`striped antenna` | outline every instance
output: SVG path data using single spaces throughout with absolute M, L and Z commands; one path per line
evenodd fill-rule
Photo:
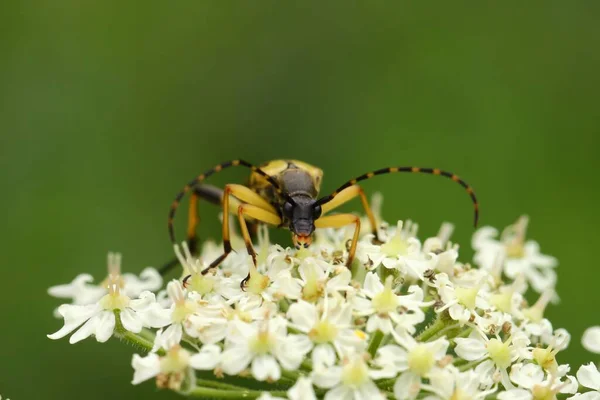
M 248 168 L 262 176 L 272 185 L 278 194 L 282 195 L 282 191 L 276 180 L 270 176 L 260 168 L 246 161 L 240 159 L 236 159 L 219 164 L 194 178 L 187 184 L 183 188 L 177 195 L 170 208 L 168 222 L 168 229 L 171 242 L 175 245 L 176 241 L 173 224 L 177 208 L 178 208 L 183 197 L 197 184 L 205 180 L 212 175 L 230 167 L 243 166 Z
M 469 185 L 455 174 L 435 168 L 403 167 L 389 167 L 370 172 L 350 180 L 342 185 L 331 194 L 318 200 L 316 204 L 322 205 L 330 201 L 342 191 L 347 188 L 354 185 L 358 182 L 369 179 L 377 175 L 381 175 L 391 173 L 403 172 L 410 173 L 420 173 L 444 176 L 460 184 L 466 191 L 469 195 L 474 205 L 474 226 L 477 227 L 479 216 L 479 206 L 474 192 L 470 185 Z

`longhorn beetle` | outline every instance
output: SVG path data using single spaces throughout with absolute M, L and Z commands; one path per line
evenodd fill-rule
M 187 238 L 191 248 L 195 249 L 198 218 L 198 199 L 202 198 L 222 206 L 223 212 L 222 230 L 223 242 L 223 253 L 201 272 L 205 274 L 220 265 L 232 250 L 230 241 L 229 214 L 237 214 L 247 251 L 256 266 L 256 256 L 247 222 L 268 224 L 277 227 L 287 228 L 291 231 L 294 245 L 298 248 L 310 246 L 315 228 L 341 227 L 352 224 L 355 228 L 348 255 L 346 266 L 350 267 L 355 255 L 360 229 L 360 218 L 353 214 L 326 214 L 352 199 L 359 196 L 370 223 L 372 232 L 377 240 L 377 227 L 374 216 L 363 190 L 357 183 L 378 175 L 401 172 L 440 175 L 459 183 L 469 194 L 474 206 L 474 225 L 478 220 L 478 204 L 473 189 L 455 174 L 435 168 L 403 167 L 389 167 L 366 173 L 348 181 L 339 187 L 329 195 L 318 198 L 323 172 L 319 168 L 297 160 L 273 160 L 258 167 L 246 161 L 238 159 L 220 164 L 194 178 L 178 193 L 169 211 L 168 228 L 171 241 L 176 244 L 173 223 L 176 211 L 184 195 L 191 191 L 189 207 Z M 223 190 L 203 183 L 210 176 L 232 166 L 243 166 L 250 169 L 251 173 L 248 186 L 237 184 L 227 184 Z M 160 269 L 163 274 L 177 262 L 173 261 Z

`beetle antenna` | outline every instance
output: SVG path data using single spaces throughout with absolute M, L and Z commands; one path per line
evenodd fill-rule
M 274 188 L 277 193 L 281 195 L 284 195 L 280 186 L 277 181 L 261 169 L 258 167 L 244 160 L 236 159 L 219 164 L 196 177 L 186 184 L 183 188 L 177 195 L 170 208 L 168 220 L 168 229 L 171 242 L 175 245 L 176 241 L 173 224 L 176 212 L 177 209 L 183 197 L 197 184 L 205 180 L 212 175 L 225 169 L 234 166 L 243 166 L 264 177 Z
M 347 188 L 356 184 L 357 182 L 369 179 L 377 175 L 381 175 L 391 173 L 403 172 L 410 173 L 420 173 L 436 175 L 440 175 L 450 179 L 460 184 L 466 191 L 469 195 L 472 201 L 474 209 L 474 226 L 477 226 L 479 218 L 479 206 L 474 192 L 470 185 L 453 173 L 434 168 L 404 167 L 388 167 L 364 174 L 348 181 L 335 190 L 332 194 L 323 197 L 318 200 L 316 204 L 322 205 L 330 201 L 342 191 Z

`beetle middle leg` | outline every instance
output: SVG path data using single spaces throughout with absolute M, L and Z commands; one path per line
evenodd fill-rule
M 348 260 L 347 258 L 346 266 L 350 268 L 355 255 L 360 231 L 360 218 L 353 214 L 336 214 L 338 215 L 325 216 L 320 218 L 315 221 L 315 228 L 338 228 L 353 224 L 355 225 L 355 229 L 349 251 Z
M 279 222 L 275 225 L 282 223 L 276 209 L 264 198 L 245 186 L 237 184 L 229 184 L 225 186 L 222 200 L 223 216 L 222 226 L 223 246 L 224 253 L 215 259 L 209 266 L 201 272 L 205 274 L 222 263 L 232 250 L 230 239 L 229 215 L 231 210 L 230 205 L 230 201 L 240 201 L 244 203 L 239 205 L 237 211 L 239 217 L 240 209 L 248 216 L 261 222 L 272 223 L 276 218 Z M 250 255 L 251 243 L 250 235 L 244 218 L 240 216 L 240 221 L 243 221 L 242 228 L 242 232 Z M 253 206 L 253 208 L 247 208 L 247 206 Z M 258 211 L 264 211 L 264 214 Z
M 198 206 L 199 200 L 205 200 L 210 203 L 217 205 L 221 205 L 224 190 L 216 186 L 205 184 L 199 184 L 193 187 L 193 191 L 190 197 L 188 212 L 188 223 L 186 240 L 192 254 L 197 253 L 198 243 L 197 232 L 196 232 L 200 217 L 199 216 L 199 208 Z M 174 257 L 174 259 L 165 264 L 158 270 L 161 275 L 164 275 L 179 263 L 178 259 Z
M 322 215 L 342 205 L 358 196 L 359 196 L 363 207 L 371 225 L 371 230 L 374 236 L 374 240 L 379 242 L 380 240 L 378 236 L 377 222 L 363 190 L 359 185 L 353 185 L 343 190 L 337 194 L 329 202 L 322 204 Z

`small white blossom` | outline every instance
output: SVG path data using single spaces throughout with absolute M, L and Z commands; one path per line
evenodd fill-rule
M 423 291 L 419 286 L 413 285 L 409 287 L 407 295 L 397 295 L 393 287 L 393 276 L 388 276 L 384 285 L 381 281 L 378 275 L 372 272 L 368 272 L 363 286 L 360 290 L 358 296 L 353 297 L 353 306 L 357 315 L 368 316 L 367 326 L 366 328 L 367 332 L 374 332 L 378 330 L 384 333 L 390 333 L 393 329 L 395 325 L 401 327 L 411 333 L 415 333 L 415 325 L 425 320 L 425 314 L 421 308 L 433 304 L 433 302 L 429 303 L 423 301 Z
M 582 344 L 585 349 L 591 352 L 595 353 L 600 354 L 600 326 L 595 326 L 587 329 L 584 333 L 582 340 Z
M 241 321 L 232 321 L 229 327 L 225 349 L 222 355 L 222 370 L 229 375 L 237 375 L 251 364 L 251 373 L 257 380 L 262 381 L 269 379 L 278 380 L 281 375 L 281 367 L 288 370 L 296 370 L 313 345 L 306 335 L 287 334 L 286 321 L 278 316 L 268 320 L 248 324 Z
M 131 384 L 136 385 L 149 379 L 156 377 L 157 387 L 169 388 L 175 390 L 179 390 L 188 372 L 190 364 L 190 353 L 186 350 L 178 346 L 174 346 L 162 357 L 153 352 L 144 357 L 134 354 L 132 361 L 132 366 L 134 369 L 134 376 Z
M 108 281 L 111 276 L 115 278 L 118 277 L 118 283 L 123 294 L 131 298 L 137 298 L 143 291 L 155 291 L 161 288 L 163 282 L 159 273 L 154 269 L 148 267 L 141 272 L 139 277 L 129 273 L 121 274 L 121 254 L 117 253 L 108 253 L 107 260 L 108 275 L 105 280 L 97 285 L 92 284 L 94 278 L 89 274 L 79 274 L 71 283 L 61 285 L 53 286 L 48 289 L 48 293 L 54 297 L 72 299 L 72 304 L 79 305 L 87 305 L 95 303 L 108 293 Z
M 375 400 L 383 400 L 385 399 L 371 378 L 372 371 L 368 366 L 362 354 L 358 353 L 354 353 L 346 356 L 342 361 L 341 365 L 324 365 L 315 368 L 312 375 L 313 381 L 316 386 L 330 390 L 325 394 L 325 400 L 360 400 L 364 399 Z
M 59 339 L 75 331 L 68 341 L 72 344 L 76 343 L 94 334 L 97 342 L 105 342 L 112 336 L 116 325 L 115 311 L 119 311 L 120 321 L 126 330 L 136 333 L 141 331 L 143 326 L 154 326 L 153 320 L 143 315 L 155 301 L 154 293 L 146 292 L 141 294 L 140 299 L 132 300 L 121 292 L 118 276 L 110 278 L 108 293 L 95 304 L 85 305 L 62 304 L 58 309 L 58 313 L 64 318 L 64 326 L 58 331 L 53 334 L 47 335 L 50 339 Z
M 382 368 L 376 372 L 378 378 L 388 378 L 397 376 L 400 374 L 394 386 L 394 392 L 397 400 L 401 400 L 414 399 L 421 389 L 421 379 L 429 377 L 430 373 L 436 369 L 436 363 L 446 356 L 449 342 L 443 337 L 430 342 L 417 342 L 414 338 L 404 331 L 399 332 L 393 332 L 394 338 L 400 346 L 392 344 L 383 346 L 378 349 L 377 357 L 374 361 L 375 365 Z
M 488 227 L 480 228 L 473 237 L 472 245 L 476 252 L 474 258 L 476 263 L 484 269 L 492 270 L 498 257 L 504 259 L 504 273 L 510 278 L 514 280 L 520 275 L 524 276 L 532 286 L 533 289 L 539 293 L 549 289 L 554 289 L 556 282 L 556 273 L 555 268 L 559 262 L 553 257 L 541 254 L 538 243 L 532 240 L 524 241 L 529 218 L 523 216 L 513 225 L 506 228 L 502 234 L 500 241 L 495 238 L 498 233 L 494 228 Z
M 577 394 L 568 399 L 587 400 L 600 400 L 600 372 L 596 366 L 592 363 L 589 364 L 580 367 L 577 373 L 577 379 L 582 386 L 591 390 L 591 391 L 581 394 Z
M 313 351 L 313 363 L 318 364 L 324 363 L 323 357 L 328 359 L 332 357 L 331 353 L 337 352 L 339 358 L 351 351 L 362 351 L 366 346 L 367 335 L 363 332 L 354 328 L 353 323 L 352 308 L 350 304 L 344 302 L 342 298 L 333 298 L 325 297 L 324 301 L 317 305 L 300 300 L 290 306 L 287 315 L 291 322 L 290 326 L 308 335 L 316 347 Z

